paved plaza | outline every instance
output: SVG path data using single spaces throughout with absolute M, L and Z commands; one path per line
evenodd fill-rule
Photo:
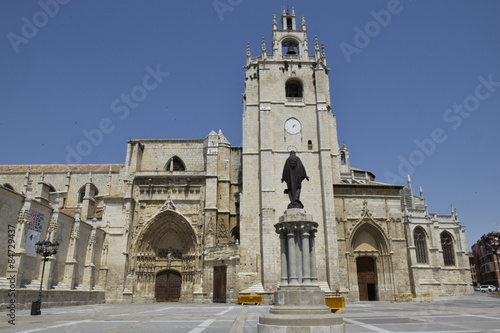
M 8 312 L 1 311 L 0 331 L 7 333 L 13 332 L 24 333 L 40 332 L 55 333 L 108 333 L 117 332 L 134 333 L 145 332 L 150 333 L 161 332 L 186 333 L 257 332 L 258 316 L 268 312 L 270 306 L 261 306 L 229 304 L 148 303 L 120 305 L 106 304 L 53 308 L 42 308 L 42 316 L 30 316 L 30 310 L 16 310 L 15 326 L 8 323 Z M 439 298 L 429 303 L 411 303 L 367 302 L 349 303 L 342 313 L 348 333 L 376 332 L 383 333 L 388 332 L 451 332 L 455 333 L 466 332 L 500 332 L 500 298 L 477 292 L 473 296 Z

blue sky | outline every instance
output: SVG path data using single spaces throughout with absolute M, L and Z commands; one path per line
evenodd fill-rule
M 123 163 L 128 139 L 203 138 L 212 130 L 222 130 L 232 145 L 241 146 L 241 113 L 246 42 L 250 42 L 253 56 L 260 54 L 261 37 L 265 37 L 270 51 L 271 22 L 273 13 L 279 15 L 283 5 L 294 6 L 298 16 L 305 14 L 310 41 L 316 35 L 325 46 L 330 74 L 333 113 L 337 116 L 339 142 L 349 148 L 352 166 L 373 171 L 378 181 L 404 184 L 407 173 L 411 174 L 415 192 L 422 185 L 430 212 L 448 215 L 452 204 L 457 208 L 460 220 L 465 224 L 469 246 L 483 234 L 497 229 L 500 219 L 495 212 L 499 199 L 500 178 L 496 169 L 500 164 L 500 19 L 500 1 L 430 0 L 261 1 L 239 0 L 158 1 L 72 1 L 62 0 L 20 1 L 0 1 L 0 111 L 1 164 L 100 163 Z

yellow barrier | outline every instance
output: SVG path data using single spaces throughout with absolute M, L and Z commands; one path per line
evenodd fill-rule
M 415 300 L 415 295 L 413 294 L 405 294 L 404 297 L 403 301 L 408 302 L 414 302 Z
M 325 297 L 325 302 L 327 306 L 331 309 L 331 312 L 336 313 L 341 313 L 341 309 L 345 309 L 346 307 L 345 302 L 345 298 L 340 296 L 329 296 Z
M 421 294 L 418 298 L 415 294 L 410 294 L 396 295 L 398 294 L 391 295 L 390 300 L 392 302 L 414 302 L 417 300 L 415 299 L 420 299 L 420 302 L 431 302 L 432 300 L 432 296 L 429 292 L 425 294 Z
M 238 298 L 238 303 L 243 305 L 246 304 L 252 304 L 261 305 L 262 301 L 262 296 L 254 295 L 239 295 Z

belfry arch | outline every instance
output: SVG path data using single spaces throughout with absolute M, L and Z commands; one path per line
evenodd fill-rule
M 134 273 L 134 299 L 149 301 L 157 300 L 158 289 L 170 286 L 172 288 L 180 288 L 180 296 L 168 300 L 162 298 L 158 301 L 192 301 L 194 286 L 199 278 L 195 275 L 196 267 L 200 265 L 196 257 L 197 247 L 196 235 L 193 228 L 186 218 L 173 209 L 163 209 L 155 216 L 144 224 L 140 230 L 133 246 L 133 252 L 131 256 L 131 267 Z M 176 279 L 175 287 L 171 282 Z M 180 285 L 176 282 L 180 277 Z M 167 295 L 173 291 L 166 291 Z M 166 285 L 164 280 L 169 280 Z
M 393 283 L 394 275 L 392 261 L 392 257 L 389 248 L 389 242 L 383 229 L 371 218 L 365 218 L 357 224 L 352 233 L 348 243 L 349 250 L 346 254 L 349 274 L 349 288 L 355 295 L 357 291 L 357 300 L 384 300 L 390 295 L 393 289 Z

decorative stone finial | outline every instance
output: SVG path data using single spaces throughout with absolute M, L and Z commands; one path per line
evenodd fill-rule
M 316 60 L 319 60 L 320 58 L 320 51 L 318 38 L 319 37 L 315 36 L 315 54 Z

